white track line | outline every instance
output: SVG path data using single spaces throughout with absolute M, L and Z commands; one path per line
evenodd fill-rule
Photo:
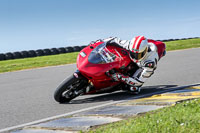
M 177 87 L 173 87 L 167 90 L 165 90 L 157 92 L 150 93 L 142 95 L 136 96 L 130 98 L 126 98 L 128 99 L 113 102 L 107 103 L 100 105 L 96 106 L 83 109 L 76 111 L 75 111 L 68 113 L 55 116 L 46 118 L 44 119 L 39 120 L 23 124 L 19 125 L 6 128 L 2 129 L 0 129 L 0 133 L 4 132 L 8 132 L 9 131 L 14 130 L 25 127 L 26 126 L 32 125 L 45 122 L 56 119 L 68 116 L 82 112 L 87 111 L 98 108 L 104 107 L 110 105 L 116 104 L 122 102 L 127 102 L 125 101 L 136 99 L 145 97 L 150 96 L 161 93 L 163 93 L 175 90 L 182 89 L 188 87 L 194 86 L 196 85 L 200 85 L 200 83 L 196 83 L 194 84 L 185 86 Z

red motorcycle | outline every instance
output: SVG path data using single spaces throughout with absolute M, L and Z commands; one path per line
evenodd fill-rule
M 72 75 L 66 79 L 57 87 L 55 92 L 54 95 L 54 99 L 58 102 L 60 103 L 69 102 L 76 97 L 80 95 L 106 92 L 110 92 L 118 90 L 127 90 L 125 89 L 129 87 L 127 85 L 121 82 L 117 82 L 112 80 L 109 76 L 111 74 L 115 72 L 119 72 L 130 76 L 138 69 L 138 66 L 130 60 L 129 53 L 130 52 L 121 47 L 117 45 L 113 44 L 107 44 L 101 40 L 97 41 L 92 43 L 88 46 L 81 50 L 77 58 L 77 66 L 78 70 Z M 161 42 L 157 44 L 165 44 Z M 152 41 L 154 40 L 150 40 L 148 41 Z

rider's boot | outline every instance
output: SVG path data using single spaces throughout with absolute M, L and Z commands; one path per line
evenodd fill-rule
M 133 87 L 131 86 L 129 90 L 130 90 L 131 93 L 135 94 L 139 94 L 141 89 L 141 87 Z

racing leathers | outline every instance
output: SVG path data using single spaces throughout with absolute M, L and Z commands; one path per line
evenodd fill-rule
M 156 45 L 152 43 L 148 43 L 148 51 L 145 57 L 140 61 L 136 63 L 138 66 L 139 67 L 133 75 L 133 76 L 130 77 L 121 73 L 115 73 L 110 76 L 116 81 L 120 81 L 125 83 L 129 85 L 130 85 L 130 90 L 133 91 L 139 91 L 141 86 L 142 86 L 145 81 L 153 74 L 155 69 L 156 69 L 158 60 L 159 60 L 159 55 L 158 57 L 157 49 Z M 120 38 L 114 37 L 115 38 L 111 37 L 110 38 L 104 39 L 104 43 L 105 42 L 109 44 L 110 43 L 114 43 L 126 49 L 127 50 L 129 50 L 129 46 L 130 46 L 132 42 L 128 40 L 120 40 Z

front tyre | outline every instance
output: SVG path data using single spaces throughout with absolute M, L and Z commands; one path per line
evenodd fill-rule
M 76 97 L 84 93 L 84 89 L 86 86 L 87 81 L 85 79 L 79 78 L 75 78 L 73 75 L 63 81 L 56 89 L 55 93 L 54 94 L 54 98 L 57 102 L 62 103 L 69 102 Z

